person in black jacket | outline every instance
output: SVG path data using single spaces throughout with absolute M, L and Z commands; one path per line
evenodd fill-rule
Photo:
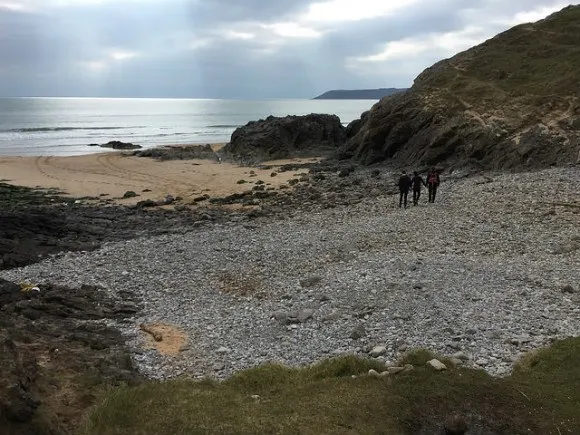
M 440 178 L 438 173 L 435 168 L 432 168 L 428 174 L 427 179 L 427 183 L 429 194 L 429 202 L 434 204 L 438 186 L 440 183 Z
M 413 202 L 415 206 L 417 205 L 421 195 L 422 187 L 427 185 L 426 183 L 420 175 L 415 171 L 412 179 L 413 193 Z
M 407 208 L 407 198 L 412 182 L 411 178 L 407 174 L 405 171 L 403 171 L 398 183 L 399 189 L 400 190 L 399 207 L 402 207 L 403 203 L 405 208 Z

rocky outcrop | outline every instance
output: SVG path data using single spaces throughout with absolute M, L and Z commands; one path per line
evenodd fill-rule
M 347 138 L 351 138 L 357 135 L 365 124 L 370 113 L 370 111 L 367 111 L 362 113 L 360 118 L 354 120 L 349 123 L 346 128 L 346 132 Z
M 207 211 L 203 210 L 186 213 L 176 213 L 170 210 L 158 210 L 154 213 L 147 212 L 138 207 L 113 206 L 108 200 L 91 197 L 92 201 L 100 201 L 97 206 L 88 206 L 82 201 L 28 188 L 0 183 L 0 270 L 13 268 L 37 262 L 49 255 L 64 251 L 93 250 L 106 241 L 127 240 L 147 234 L 166 234 L 181 226 L 193 227 Z M 165 205 L 177 199 L 169 195 L 158 202 L 152 200 L 153 206 Z M 214 211 L 216 219 L 225 219 L 227 212 L 221 211 Z
M 143 148 L 139 145 L 131 143 L 127 143 L 119 141 L 111 141 L 109 142 L 104 144 L 98 145 L 100 144 L 89 144 L 89 146 L 98 146 L 102 148 L 111 148 L 117 150 L 131 150 Z
M 173 146 L 168 146 L 148 149 L 140 151 L 136 151 L 133 155 L 140 157 L 148 157 L 163 161 L 168 160 L 182 160 L 201 159 L 218 160 L 218 157 L 209 143 L 205 145 L 195 145 Z
M 264 120 L 253 121 L 235 130 L 231 137 L 231 141 L 222 149 L 224 157 L 242 161 L 246 163 L 256 163 L 262 161 L 294 157 L 319 156 L 333 152 L 346 141 L 346 132 L 338 117 L 334 115 L 312 114 L 303 116 L 269 117 Z
M 571 6 L 537 23 L 517 26 L 476 47 L 436 64 L 417 77 L 412 88 L 405 93 L 384 98 L 359 120 L 350 124 L 348 128 L 349 141 L 338 151 L 342 159 L 354 159 L 366 165 L 390 159 L 403 165 L 421 166 L 447 163 L 452 166 L 471 165 L 491 169 L 516 169 L 575 163 L 580 149 L 580 47 L 580 6 Z
M 139 308 L 134 302 L 112 298 L 101 289 L 87 285 L 75 289 L 46 284 L 35 287 L 22 287 L 0 278 L 0 433 L 8 435 L 75 433 L 84 410 L 94 402 L 96 390 L 112 385 L 138 382 L 140 378 L 133 365 L 121 333 L 104 324 L 102 319 L 124 319 L 135 315 Z

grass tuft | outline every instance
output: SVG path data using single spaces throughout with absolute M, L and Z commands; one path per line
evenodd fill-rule
M 136 387 L 122 387 L 108 392 L 90 414 L 84 429 L 83 435 L 231 433 L 247 434 L 264 433 L 293 434 L 382 433 L 389 434 L 444 433 L 445 422 L 451 420 L 465 422 L 470 433 L 527 434 L 549 434 L 580 433 L 580 353 L 580 338 L 559 341 L 549 348 L 531 354 L 518 363 L 512 376 L 504 378 L 492 378 L 483 371 L 464 368 L 439 372 L 424 366 L 427 361 L 437 356 L 425 350 L 410 351 L 401 362 L 413 364 L 415 368 L 408 372 L 383 378 L 360 376 L 372 368 L 380 372 L 383 365 L 375 361 L 350 356 L 328 360 L 305 368 L 290 368 L 272 364 L 243 371 L 222 382 L 181 380 L 165 382 L 148 382 Z
M 315 380 L 319 380 L 336 378 L 351 377 L 355 375 L 367 374 L 369 370 L 373 369 L 379 373 L 385 370 L 385 364 L 372 359 L 365 359 L 356 357 L 351 355 L 338 358 L 329 359 L 307 368 L 299 370 L 301 374 L 308 379 Z

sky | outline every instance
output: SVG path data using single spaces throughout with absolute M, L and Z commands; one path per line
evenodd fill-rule
M 0 0 L 0 96 L 157 97 L 180 98 L 310 98 L 331 89 L 354 89 L 388 87 L 409 87 L 420 72 L 434 63 L 475 45 L 517 24 L 538 20 L 575 2 L 556 0 L 214 0 Z

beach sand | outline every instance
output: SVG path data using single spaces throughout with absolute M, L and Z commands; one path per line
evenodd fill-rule
M 249 190 L 257 180 L 261 180 L 275 188 L 286 183 L 296 175 L 306 171 L 289 171 L 270 176 L 282 164 L 311 162 L 317 159 L 291 159 L 262 163 L 273 167 L 269 169 L 241 166 L 229 163 L 221 163 L 205 160 L 184 160 L 158 161 L 154 159 L 124 155 L 120 151 L 88 155 L 60 157 L 41 156 L 37 157 L 0 157 L 0 180 L 13 185 L 58 189 L 65 195 L 76 197 L 97 197 L 103 195 L 104 199 L 114 198 L 117 203 L 132 204 L 145 199 L 162 199 L 167 195 L 180 196 L 186 201 L 203 194 L 213 196 L 224 196 Z M 126 191 L 135 191 L 139 196 L 134 198 L 122 199 Z M 238 184 L 238 180 L 245 180 L 249 184 Z M 250 171 L 254 171 L 256 176 L 251 177 Z

